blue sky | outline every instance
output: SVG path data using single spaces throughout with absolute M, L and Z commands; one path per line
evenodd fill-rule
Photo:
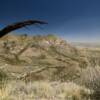
M 25 29 L 21 29 L 17 31 L 14 32 L 16 33 L 20 33 L 37 34 L 56 34 L 64 38 L 69 41 L 73 41 L 88 42 L 100 42 L 100 0 L 0 0 L 0 28 L 1 28 L 8 24 L 18 21 L 20 21 L 28 19 L 39 19 L 47 21 L 49 24 L 44 26 L 40 26 L 43 28 L 41 29 L 34 26 L 29 27 L 29 30 Z

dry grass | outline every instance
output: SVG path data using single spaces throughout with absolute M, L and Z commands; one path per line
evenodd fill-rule
M 5 80 L 13 79 L 11 80 L 20 79 L 28 81 L 32 81 L 35 80 L 39 82 L 31 82 L 26 83 L 22 81 L 12 81 L 8 83 L 5 84 L 1 90 L 0 88 L 0 100 L 89 100 L 86 98 L 90 92 L 90 91 L 84 87 L 82 87 L 83 85 L 90 89 L 97 91 L 94 93 L 98 92 L 98 88 L 100 88 L 100 67 L 90 67 L 93 66 L 100 66 L 100 50 L 80 49 L 74 48 L 74 47 L 70 45 L 65 41 L 59 38 L 52 35 L 47 35 L 49 36 L 35 36 L 31 37 L 17 36 L 19 37 L 13 36 L 4 39 L 0 41 L 0 67 L 2 71 L 0 71 L 0 83 L 4 83 Z M 56 81 L 62 81 L 62 83 L 58 82 L 46 82 L 48 81 L 43 82 L 43 80 Z M 82 86 L 77 85 L 74 83 L 68 81 L 78 82 L 77 83 L 82 85 Z M 22 78 L 24 75 L 26 77 Z M 42 69 L 40 72 L 40 68 Z M 6 76 L 7 73 L 8 77 Z
M 52 82 L 34 82 L 26 83 L 22 81 L 13 81 L 11 82 L 4 87 L 5 88 L 0 89 L 0 100 L 88 100 L 84 97 L 88 94 L 90 94 L 90 91 L 87 89 L 83 87 L 82 87 L 70 82 L 68 83 Z

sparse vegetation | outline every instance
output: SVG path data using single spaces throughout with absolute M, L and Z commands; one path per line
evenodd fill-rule
M 82 87 L 70 82 L 68 83 L 51 82 L 41 82 L 43 81 L 39 82 L 27 83 L 27 84 L 22 81 L 14 81 L 7 84 L 7 85 L 4 89 L 0 90 L 0 99 L 5 100 L 38 100 L 36 99 L 41 100 L 87 100 L 86 97 L 90 94 L 90 90 L 85 88 L 86 87 Z M 13 89 L 12 87 L 13 85 Z M 84 96 L 85 94 L 86 96 Z
M 99 83 L 100 84 L 99 80 L 100 76 L 100 67 L 99 69 L 100 63 L 100 52 L 96 50 L 82 49 L 83 50 L 74 47 L 69 44 L 65 41 L 59 38 L 54 35 L 40 36 L 42 35 L 36 36 L 32 36 L 30 37 L 25 35 L 21 36 L 11 36 L 13 35 L 5 37 L 5 39 L 0 40 L 0 69 L 0 82 L 4 84 L 4 85 L 0 84 L 2 87 L 0 90 L 0 100 L 37 100 L 39 97 L 39 100 L 89 100 L 89 94 L 92 100 L 92 98 L 98 95 L 98 90 L 100 87 Z M 5 82 L 8 78 L 9 76 L 9 82 Z M 11 86 L 15 86 L 12 89 Z M 90 95 L 90 92 L 93 93 Z M 99 67 L 94 67 L 97 66 Z

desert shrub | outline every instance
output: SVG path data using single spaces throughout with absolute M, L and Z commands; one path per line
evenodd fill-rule
M 20 38 L 23 40 L 27 38 L 29 36 L 27 34 L 23 34 L 19 36 L 21 37 Z
M 0 70 L 0 82 L 5 80 L 6 78 L 7 80 L 7 75 L 4 71 Z
M 41 54 L 39 57 L 39 59 L 45 59 L 46 57 L 46 55 L 45 54 Z
M 68 81 L 73 81 L 77 79 L 80 75 L 80 70 L 79 72 L 80 69 L 76 66 L 74 66 L 70 64 L 69 65 L 64 67 L 65 66 L 61 66 L 57 68 L 56 68 L 52 75 L 52 80 L 65 82 Z M 70 66 L 70 67 L 69 68 L 69 66 Z
M 0 70 L 0 88 L 2 88 L 5 84 L 6 82 L 7 84 L 8 77 L 6 73 L 4 71 Z
M 50 39 L 56 39 L 57 37 L 53 34 L 49 34 L 46 36 Z

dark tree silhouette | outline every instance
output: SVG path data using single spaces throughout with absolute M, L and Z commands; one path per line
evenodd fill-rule
M 46 22 L 37 20 L 25 20 L 27 21 L 17 22 L 13 24 L 9 25 L 8 25 L 4 28 L 1 30 L 0 31 L 0 38 L 4 36 L 10 32 L 11 32 L 17 29 L 25 27 L 30 25 L 43 24 L 48 24 Z

